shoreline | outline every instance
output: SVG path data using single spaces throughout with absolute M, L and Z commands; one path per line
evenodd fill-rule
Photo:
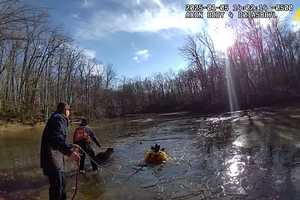
M 94 119 L 90 121 L 90 125 L 98 121 L 109 121 L 114 122 L 117 118 L 118 120 L 122 119 L 139 118 L 143 118 L 149 116 L 157 115 L 158 116 L 164 116 L 175 115 L 177 114 L 182 115 L 183 113 L 188 115 L 191 114 L 191 115 L 196 114 L 208 116 L 215 115 L 219 115 L 221 114 L 230 112 L 231 111 L 209 112 L 199 112 L 195 111 L 195 112 L 184 110 L 180 111 L 168 112 L 161 112 L 131 113 L 124 115 L 126 116 L 121 116 L 113 118 Z M 23 127 L 21 128 L 37 128 L 43 126 L 45 126 L 46 122 L 42 121 L 35 122 L 33 121 L 29 121 L 21 122 L 21 120 L 15 118 L 13 119 L 0 119 L 0 128 L 2 129 L 15 128 Z M 264 106 L 260 106 L 244 109 L 236 110 L 232 112 L 250 110 L 254 110 L 266 108 L 276 109 L 292 107 L 300 107 L 300 103 L 298 102 L 283 102 L 285 103 L 280 103 Z M 78 119 L 79 119 L 83 116 L 75 116 L 71 119 L 70 126 L 75 125 L 79 123 Z

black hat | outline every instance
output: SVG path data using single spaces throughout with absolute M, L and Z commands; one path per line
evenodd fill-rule
M 88 123 L 87 119 L 83 118 L 82 117 L 80 126 L 86 126 Z
M 59 102 L 61 103 L 58 103 L 56 112 L 57 111 L 59 113 L 63 114 L 65 109 L 69 110 L 70 109 L 70 105 L 69 107 L 68 103 L 64 102 Z

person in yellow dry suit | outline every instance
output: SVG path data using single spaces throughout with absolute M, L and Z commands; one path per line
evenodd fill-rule
M 145 162 L 148 164 L 161 164 L 170 159 L 170 158 L 167 153 L 166 153 L 164 148 L 160 148 L 160 145 L 155 144 L 155 146 L 151 146 L 151 150 L 150 151 L 146 151 L 145 156 Z

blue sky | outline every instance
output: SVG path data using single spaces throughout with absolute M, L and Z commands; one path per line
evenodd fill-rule
M 206 22 L 200 19 L 185 19 L 185 14 L 184 7 L 186 3 L 199 3 L 204 4 L 216 2 L 213 0 L 202 1 L 192 0 L 98 0 L 22 0 L 27 4 L 48 8 L 50 16 L 50 23 L 56 26 L 62 26 L 66 33 L 74 39 L 75 44 L 81 48 L 86 49 L 86 54 L 97 59 L 100 62 L 113 64 L 113 66 L 119 76 L 135 77 L 139 76 L 144 77 L 157 72 L 167 72 L 170 68 L 174 71 L 184 68 L 187 64 L 183 57 L 179 54 L 179 48 L 183 46 L 187 35 L 195 33 L 205 29 L 216 39 L 216 43 L 220 43 L 224 42 L 224 37 L 220 37 L 220 31 L 225 31 L 221 28 L 225 24 L 224 20 L 209 20 Z M 300 7 L 300 2 L 295 0 L 291 1 L 283 0 L 285 1 L 273 1 L 273 3 L 287 3 L 294 4 L 295 7 Z M 246 1 L 236 1 L 217 1 L 217 4 L 224 2 L 231 4 L 240 2 L 247 3 Z M 270 3 L 270 0 L 248 1 L 248 3 Z M 282 16 L 284 17 L 292 14 L 287 13 Z

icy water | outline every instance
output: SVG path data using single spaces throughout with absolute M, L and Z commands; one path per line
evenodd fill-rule
M 137 200 L 164 199 L 178 200 L 189 199 L 208 199 L 287 200 L 300 199 L 300 107 L 289 107 L 287 108 L 261 108 L 256 110 L 228 113 L 212 116 L 200 116 L 183 113 L 174 113 L 159 115 L 135 116 L 120 120 L 93 124 L 92 127 L 102 141 L 103 147 L 114 147 L 115 151 L 111 160 L 102 167 L 96 175 L 91 172 L 79 176 L 79 188 L 76 200 L 108 200 L 131 199 Z M 0 200 L 20 200 L 47 199 L 48 189 L 47 181 L 39 169 L 39 149 L 41 132 L 43 127 L 29 128 L 2 128 L 0 130 Z M 160 144 L 173 159 L 160 166 L 141 166 L 145 152 L 155 143 Z M 74 172 L 75 166 L 68 163 L 67 184 L 68 197 L 72 194 L 75 179 Z

